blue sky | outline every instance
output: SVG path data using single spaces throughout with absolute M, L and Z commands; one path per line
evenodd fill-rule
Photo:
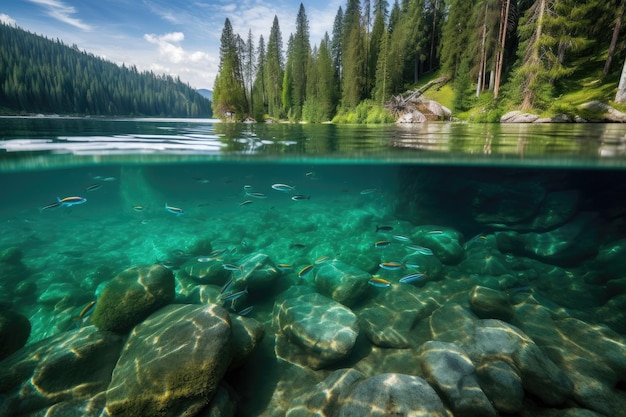
M 267 42 L 274 15 L 278 17 L 284 43 L 295 29 L 295 22 L 300 2 L 304 4 L 309 23 L 312 44 L 318 44 L 327 30 L 330 34 L 338 6 L 345 8 L 345 0 L 274 0 L 270 1 L 248 0 L 233 1 L 219 0 L 202 1 L 140 0 L 13 0 L 4 2 L 0 7 L 0 22 L 15 24 L 24 29 L 52 39 L 59 39 L 69 46 L 75 44 L 81 49 L 119 64 L 136 65 L 139 70 L 151 70 L 156 73 L 177 76 L 195 88 L 212 88 L 219 62 L 219 50 L 220 38 L 225 18 L 229 17 L 235 31 L 245 39 L 250 28 L 256 45 L 261 34 Z

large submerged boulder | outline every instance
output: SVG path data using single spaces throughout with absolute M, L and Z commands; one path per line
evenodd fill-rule
M 0 414 L 4 416 L 21 415 L 93 415 L 86 412 L 81 414 L 86 405 L 100 405 L 98 412 L 104 403 L 102 394 L 111 381 L 111 373 L 117 361 L 123 344 L 122 337 L 114 333 L 99 331 L 92 325 L 76 331 L 62 333 L 23 348 L 3 361 L 0 370 Z M 54 414 L 62 410 L 66 414 Z
M 349 355 L 354 347 L 359 330 L 357 317 L 350 309 L 328 298 L 317 293 L 308 293 L 291 297 L 288 291 L 284 298 L 275 303 L 273 314 L 273 326 L 277 330 L 276 349 L 277 356 L 286 360 L 308 366 L 313 369 L 319 369 L 329 365 Z
M 194 415 L 209 403 L 231 361 L 230 345 L 231 325 L 229 314 L 220 306 L 180 305 L 172 304 L 161 309 L 135 327 L 121 353 L 120 358 L 112 374 L 112 379 L 106 394 L 106 415 L 113 417 L 127 417 L 143 415 L 164 416 Z
M 127 332 L 156 310 L 172 302 L 175 296 L 175 281 L 172 272 L 167 268 L 161 265 L 154 265 L 133 267 L 121 272 L 108 283 L 98 299 L 93 316 L 93 322 L 100 330 L 111 330 L 122 334 Z

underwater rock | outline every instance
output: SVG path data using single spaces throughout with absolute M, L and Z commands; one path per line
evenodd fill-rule
M 100 392 L 91 398 L 76 400 L 69 400 L 56 403 L 48 407 L 33 413 L 29 413 L 26 417 L 100 417 L 106 400 L 105 396 L 105 392 Z
M 364 295 L 369 288 L 368 281 L 371 277 L 370 274 L 355 267 L 339 261 L 325 262 L 315 272 L 314 280 L 316 289 L 322 294 L 329 297 L 342 304 L 350 307 L 363 298 Z
M 595 311 L 595 316 L 598 321 L 605 324 L 613 330 L 622 334 L 626 334 L 626 294 L 622 294 L 612 298 Z
M 496 412 L 478 383 L 475 366 L 460 347 L 453 343 L 428 341 L 420 347 L 418 356 L 426 379 L 442 396 L 452 410 L 455 416 L 479 416 L 483 417 L 496 416 Z
M 106 390 L 111 378 L 111 373 L 117 361 L 123 344 L 122 337 L 114 333 L 98 331 L 94 326 L 89 326 L 76 331 L 66 332 L 25 347 L 0 363 L 0 392 L 3 398 L 2 410 L 8 415 L 22 415 L 41 411 L 58 404 L 59 409 L 82 407 L 83 402 Z
M 588 267 L 593 270 L 599 271 L 603 281 L 599 283 L 601 284 L 613 278 L 621 278 L 624 274 L 626 270 L 626 239 L 622 239 L 617 241 L 608 243 L 601 247 L 596 257 L 588 262 Z
M 0 262 L 0 275 L 2 278 L 3 282 L 15 287 L 16 285 L 30 276 L 30 272 L 26 266 L 21 262 L 22 254 L 21 250 L 14 248 L 8 248 L 3 251 L 2 255 L 5 260 Z
M 216 391 L 208 406 L 193 417 L 232 417 L 235 415 L 236 407 L 233 390 L 228 385 L 223 382 L 221 382 Z
M 153 312 L 173 301 L 175 294 L 175 286 L 174 277 L 171 271 L 163 266 L 157 264 L 153 265 L 132 267 L 121 272 L 108 283 L 97 301 L 93 316 L 93 322 L 100 330 L 109 330 L 121 333 L 125 333 Z
M 394 284 L 392 288 L 380 289 L 374 298 L 368 301 L 362 308 L 358 310 L 359 324 L 365 335 L 374 345 L 382 347 L 405 348 L 410 346 L 410 335 L 417 322 L 428 317 L 433 310 L 439 306 L 438 301 L 429 293 L 408 284 Z
M 332 415 L 339 417 L 363 416 L 376 417 L 418 415 L 433 417 L 450 417 L 437 393 L 424 379 L 416 376 L 388 373 L 357 381 L 346 394 L 342 394 L 339 400 L 338 408 Z
M 24 346 L 31 332 L 31 325 L 27 317 L 11 309 L 0 309 L 0 361 Z
M 182 269 L 196 284 L 205 284 L 222 285 L 227 281 L 231 273 L 232 272 L 223 268 L 223 261 L 215 259 L 208 262 L 198 262 L 197 258 L 193 258 L 182 265 Z
M 529 256 L 550 263 L 574 265 L 578 264 L 597 253 L 599 244 L 599 231 L 597 225 L 598 218 L 595 213 L 586 212 L 579 214 L 569 222 L 558 228 L 544 233 L 538 233 L 496 232 L 498 246 L 501 252 Z
M 45 288 L 38 298 L 38 303 L 46 305 L 53 306 L 63 300 L 67 300 L 67 301 L 80 299 L 84 296 L 75 285 L 65 282 L 59 283 L 52 283 Z
M 469 294 L 469 303 L 472 310 L 478 317 L 483 319 L 490 318 L 499 319 L 505 321 L 509 321 L 512 317 L 514 312 L 508 296 L 506 293 L 485 287 L 479 286 L 475 286 Z
M 277 330 L 276 351 L 277 355 L 286 360 L 308 366 L 313 369 L 319 369 L 348 356 L 351 352 L 359 333 L 359 329 L 356 315 L 348 308 L 326 297 L 316 293 L 312 293 L 289 297 L 289 290 L 284 299 L 275 301 L 273 315 L 273 326 Z
M 473 193 L 470 209 L 476 222 L 482 224 L 513 224 L 520 223 L 532 218 L 539 208 L 545 197 L 546 193 L 545 188 L 536 182 L 520 178 L 512 179 L 502 178 L 497 182 L 479 182 L 471 180 L 461 181 L 467 186 L 472 187 Z
M 504 360 L 516 367 L 519 371 L 523 382 L 524 389 L 538 397 L 548 405 L 560 405 L 573 394 L 573 384 L 567 374 L 557 367 L 539 347 L 526 335 L 520 329 L 499 320 L 491 319 L 480 320 L 475 318 L 459 305 L 446 305 L 434 311 L 430 318 L 430 327 L 434 340 L 456 343 L 467 352 L 475 366 L 479 367 L 484 361 L 497 360 Z
M 606 415 L 596 413 L 590 410 L 579 408 L 555 409 L 540 409 L 536 407 L 532 407 L 527 410 L 522 410 L 519 417 L 603 417 Z
M 618 416 L 626 416 L 626 394 L 616 387 L 626 374 L 626 337 L 615 332 L 601 325 L 587 323 L 577 319 L 559 314 L 548 308 L 536 303 L 526 302 L 516 306 L 515 323 L 525 330 L 523 331 L 534 339 L 567 374 L 573 383 L 573 396 L 577 403 L 605 415 Z
M 348 393 L 351 386 L 358 381 L 366 378 L 362 373 L 353 369 L 340 369 L 333 372 L 313 388 L 306 393 L 295 398 L 291 403 L 286 415 L 286 417 L 308 417 L 313 415 L 324 416 L 331 416 L 334 412 L 340 397 L 344 396 Z
M 239 266 L 242 271 L 233 271 L 234 276 L 233 289 L 242 290 L 247 287 L 252 290 L 271 287 L 280 276 L 280 272 L 267 254 L 257 252 L 246 256 L 239 261 Z
M 16 264 L 20 264 L 23 256 L 21 249 L 17 247 L 10 247 L 5 249 L 0 252 L 0 263 Z
M 501 412 L 515 414 L 523 409 L 524 391 L 521 378 L 515 366 L 505 361 L 497 360 L 484 361 L 476 370 L 479 380 L 480 387 L 493 404 L 496 409 Z
M 265 332 L 263 324 L 258 321 L 251 318 L 244 317 L 237 315 L 231 315 L 231 340 L 232 350 L 231 348 L 232 359 L 228 370 L 231 371 L 242 365 L 247 359 L 249 355 L 253 352 L 264 336 Z
M 507 229 L 518 231 L 531 231 L 540 232 L 550 230 L 562 225 L 572 218 L 575 214 L 578 206 L 580 192 L 577 190 L 566 190 L 564 191 L 555 191 L 547 193 L 537 212 L 532 219 L 526 222 L 515 224 L 505 225 Z
M 456 265 L 464 258 L 464 249 L 460 242 L 462 238 L 462 234 L 454 229 L 436 226 L 417 226 L 411 233 L 412 241 L 416 244 L 431 249 L 441 262 L 448 265 Z
M 155 415 L 164 416 L 194 415 L 209 403 L 230 363 L 230 343 L 231 329 L 229 314 L 219 306 L 177 305 L 168 305 L 153 314 L 133 329 L 122 351 L 118 362 L 112 374 L 112 379 L 106 394 L 106 415 L 113 417 L 122 416 Z
M 509 272 L 509 267 L 506 256 L 498 250 L 495 235 L 491 234 L 487 235 L 482 234 L 476 236 L 464 243 L 465 251 L 465 257 L 458 265 L 459 269 L 471 274 L 475 274 L 497 276 L 505 274 Z

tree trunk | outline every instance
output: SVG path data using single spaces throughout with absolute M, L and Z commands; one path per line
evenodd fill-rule
M 506 40 L 506 36 L 508 20 L 508 16 L 510 7 L 510 0 L 506 0 L 506 6 L 502 9 L 500 26 L 501 30 L 499 34 L 500 47 L 496 56 L 496 71 L 494 85 L 494 99 L 498 98 L 499 91 L 499 87 L 501 82 L 501 76 L 503 64 L 504 51 Z
M 540 0 L 539 13 L 537 20 L 537 24 L 535 32 L 533 36 L 535 40 L 535 44 L 528 45 L 532 50 L 529 60 L 539 62 L 539 47 L 538 43 L 541 41 L 543 28 L 543 18 L 546 6 L 545 0 Z M 533 106 L 533 93 L 528 86 L 533 83 L 527 80 L 527 85 L 523 92 L 523 99 L 521 107 L 521 110 L 527 110 Z M 533 82 L 537 74 L 531 73 L 527 79 L 530 78 Z
M 625 60 L 620 79 L 615 99 L 615 102 L 620 103 L 626 103 L 626 60 Z
M 431 41 L 431 45 L 429 61 L 429 70 L 433 70 L 433 67 L 435 44 L 436 22 L 438 6 L 438 0 L 435 0 L 435 2 L 433 14 L 433 23 Z
M 486 24 L 487 12 L 487 7 L 488 3 L 486 3 L 484 21 L 482 30 L 481 43 L 481 54 L 480 58 L 478 79 L 476 91 L 476 97 L 480 97 L 480 93 L 484 86 L 484 74 L 486 70 L 486 53 L 485 49 L 487 28 Z
M 604 78 L 608 75 L 612 61 L 613 56 L 614 56 L 621 26 L 625 9 L 624 5 L 624 1 L 621 1 L 619 6 L 614 28 L 612 37 L 611 42 L 609 46 L 607 58 L 605 64 L 602 75 Z

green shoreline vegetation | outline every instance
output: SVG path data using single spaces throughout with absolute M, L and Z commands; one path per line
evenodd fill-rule
M 337 11 L 331 34 L 327 33 L 318 45 L 310 45 L 308 21 L 304 5 L 300 4 L 296 20 L 296 31 L 289 36 L 284 55 L 279 21 L 275 16 L 267 45 L 262 34 L 256 43 L 250 30 L 245 40 L 233 31 L 230 21 L 226 19 L 221 37 L 220 63 L 212 104 L 215 115 L 225 120 L 280 120 L 293 122 L 388 123 L 395 120 L 384 106 L 391 96 L 417 89 L 436 77 L 447 77 L 450 82 L 425 92 L 424 96 L 452 109 L 454 118 L 476 122 L 497 122 L 504 113 L 513 110 L 532 112 L 546 117 L 563 114 L 573 117 L 594 117 L 592 113 L 578 108 L 581 104 L 595 100 L 626 111 L 617 91 L 626 51 L 626 43 L 622 35 L 625 5 L 621 0 L 579 2 L 571 0 L 396 0 L 392 5 L 385 0 L 366 1 L 349 0 Z
M 0 115 L 54 114 L 86 116 L 218 117 L 226 121 L 263 120 L 320 123 L 392 123 L 396 118 L 384 107 L 391 97 L 423 88 L 431 80 L 443 77 L 449 81 L 424 91 L 424 97 L 438 102 L 452 110 L 453 119 L 475 122 L 497 122 L 504 113 L 515 110 L 535 113 L 543 117 L 565 114 L 571 117 L 594 118 L 594 113 L 578 106 L 593 100 L 626 112 L 626 72 L 625 1 L 522 0 L 396 0 L 348 0 L 337 11 L 331 30 L 318 44 L 311 44 L 308 19 L 304 5 L 300 4 L 296 19 L 296 30 L 284 41 L 277 16 L 269 33 L 258 37 L 249 30 L 245 38 L 235 33 L 229 19 L 225 21 L 221 36 L 219 72 L 215 80 L 212 103 L 178 79 L 111 63 L 86 52 L 5 24 L 0 25 Z

